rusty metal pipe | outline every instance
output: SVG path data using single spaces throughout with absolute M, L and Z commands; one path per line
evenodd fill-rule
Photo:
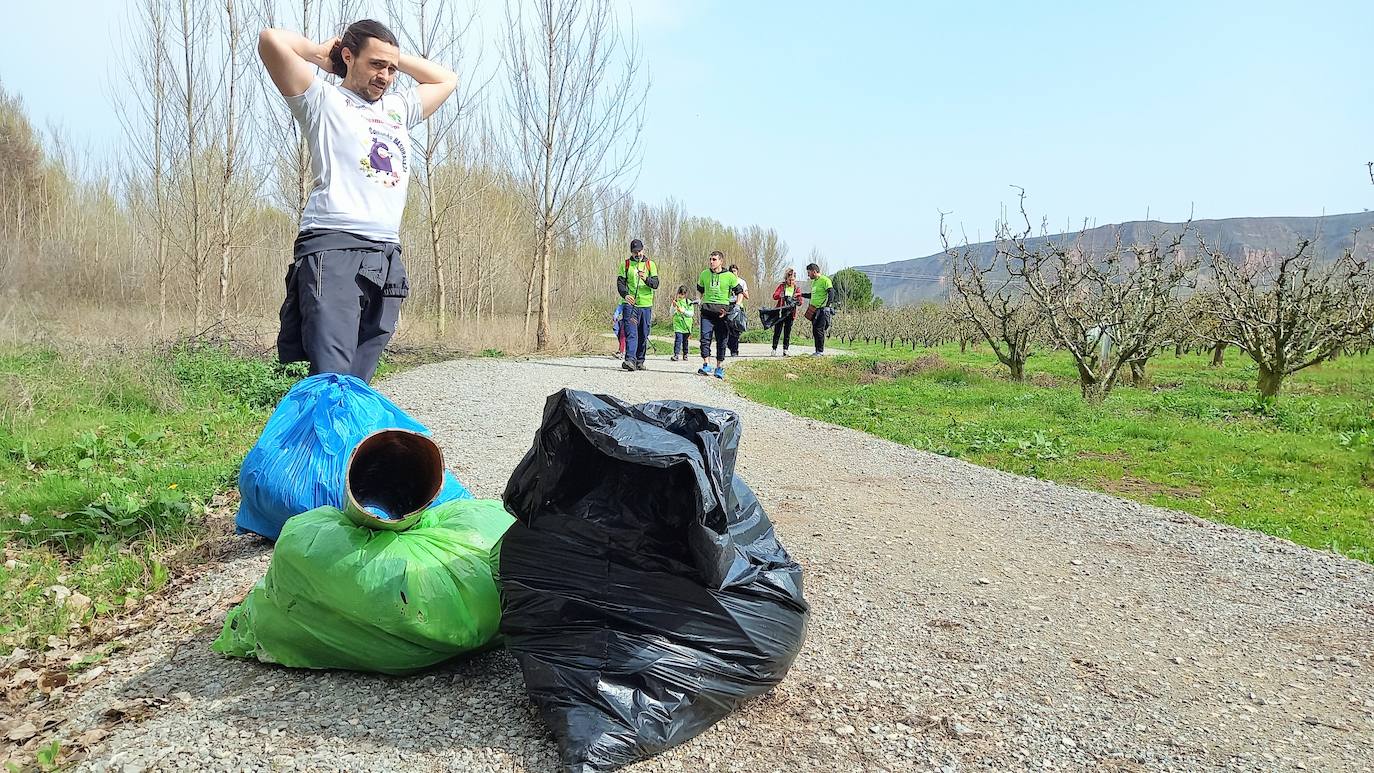
M 357 525 L 378 530 L 403 531 L 414 525 L 439 493 L 444 481 L 444 464 L 441 450 L 429 437 L 412 431 L 399 429 L 385 429 L 369 434 L 351 452 L 346 469 L 344 513 Z

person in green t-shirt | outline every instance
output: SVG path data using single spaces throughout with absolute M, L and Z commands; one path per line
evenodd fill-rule
M 811 319 L 815 347 L 814 356 L 822 356 L 824 352 L 825 339 L 833 312 L 833 286 L 829 277 L 820 273 L 820 267 L 815 263 L 811 263 L 806 266 L 807 275 L 811 282 L 811 289 L 809 293 L 803 293 L 803 297 L 809 298 L 809 307 L 806 316 Z
M 730 326 L 726 318 L 736 298 L 742 291 L 737 277 L 724 269 L 724 254 L 718 250 L 710 252 L 709 267 L 701 272 L 696 288 L 701 295 L 701 317 L 700 350 L 703 362 L 698 374 L 703 375 L 713 375 L 718 378 L 724 379 L 724 363 Z M 716 343 L 716 367 L 712 369 L 709 362 L 713 336 Z
M 645 256 L 643 242 L 635 238 L 630 244 L 631 256 L 625 261 L 617 279 L 617 290 L 625 303 L 624 325 L 626 330 L 626 353 L 621 367 L 628 371 L 643 370 L 651 325 L 655 289 L 659 287 L 659 278 L 655 264 Z
M 686 285 L 679 285 L 673 304 L 674 353 L 671 361 L 687 361 L 690 351 L 690 334 L 694 313 L 694 301 L 687 297 L 687 289 Z

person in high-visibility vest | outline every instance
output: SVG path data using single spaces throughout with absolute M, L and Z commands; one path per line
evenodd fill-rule
M 643 241 L 634 238 L 630 244 L 631 256 L 625 261 L 617 280 L 617 290 L 625 302 L 625 317 L 622 323 L 626 330 L 626 351 L 621 367 L 628 371 L 643 370 L 650 331 L 655 291 L 659 286 L 659 278 L 655 263 L 645 256 Z
M 700 337 L 701 368 L 697 372 L 701 375 L 724 379 L 724 362 L 726 358 L 726 345 L 731 325 L 726 319 L 741 291 L 737 277 L 725 269 L 723 252 L 717 250 L 711 252 L 708 259 L 709 267 L 701 272 L 696 286 L 701 300 Z M 715 355 L 716 363 L 714 370 L 710 365 L 711 345 L 714 336 L 716 346 Z

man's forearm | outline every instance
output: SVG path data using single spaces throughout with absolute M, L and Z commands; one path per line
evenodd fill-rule
M 269 28 L 263 30 L 260 36 L 260 42 L 270 41 L 289 50 L 306 62 L 326 70 L 330 69 L 328 48 L 323 44 L 311 40 L 300 34 L 289 30 Z
M 457 74 L 447 68 L 423 58 L 413 55 L 401 54 L 399 61 L 399 70 L 421 84 L 453 83 L 457 81 Z

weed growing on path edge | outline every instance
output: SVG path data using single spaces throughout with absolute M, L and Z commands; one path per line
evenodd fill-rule
M 1226 385 L 1245 378 L 1246 362 L 1208 369 L 1205 358 L 1161 356 L 1151 361 L 1151 383 L 1142 388 L 1120 387 L 1103 405 L 1091 405 L 1079 397 L 1069 361 L 1053 354 L 1032 358 L 1024 385 L 1007 381 L 991 354 L 949 346 L 891 357 L 867 355 L 829 360 L 743 362 L 735 371 L 735 387 L 741 394 L 767 404 L 878 435 L 909 446 L 1003 470 L 1066 483 L 1174 509 L 1374 562 L 1374 393 L 1374 358 L 1345 358 L 1293 377 L 1293 390 L 1274 403 L 1258 404 L 1249 389 L 1233 392 Z
M 4 564 L 0 571 L 0 652 L 44 642 L 132 604 L 162 587 L 169 577 L 162 555 L 197 538 L 214 495 L 234 487 L 239 465 L 271 409 L 305 370 L 235 355 L 225 348 L 179 346 L 132 351 L 31 348 L 0 349 L 0 376 L 10 388 L 0 395 L 0 532 L 5 535 Z

